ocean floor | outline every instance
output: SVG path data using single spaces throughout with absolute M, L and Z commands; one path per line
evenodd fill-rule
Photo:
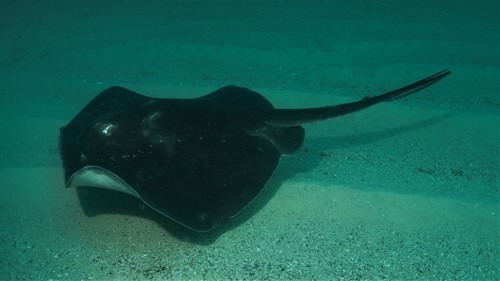
M 4 1 L 0 1 L 0 223 L 0 280 L 427 280 L 500 280 L 499 162 L 500 148 L 500 34 L 498 2 L 492 1 L 428 1 L 275 1 L 186 1 Z M 283 157 L 275 174 L 259 196 L 234 219 L 206 234 L 194 233 L 161 216 L 127 194 L 93 188 L 65 188 L 58 148 L 59 128 L 67 124 L 97 93 L 112 85 L 120 85 L 149 96 L 170 98 L 187 98 L 205 95 L 224 85 L 235 84 L 259 91 L 279 109 L 323 106 L 352 101 L 404 86 L 443 69 L 450 69 L 453 74 L 418 94 L 336 119 L 307 125 L 305 146 L 295 155 Z

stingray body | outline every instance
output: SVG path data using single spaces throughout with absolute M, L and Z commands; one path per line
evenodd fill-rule
M 112 87 L 100 93 L 66 126 L 60 129 L 60 150 L 67 186 L 91 186 L 117 190 L 128 193 L 141 199 L 147 205 L 169 218 L 197 232 L 209 231 L 234 216 L 254 199 L 269 180 L 277 166 L 281 155 L 295 153 L 302 145 L 306 134 L 301 124 L 328 119 L 354 112 L 384 101 L 391 101 L 414 93 L 425 88 L 438 81 L 450 73 L 446 70 L 404 87 L 378 96 L 368 97 L 356 102 L 318 108 L 300 109 L 275 109 L 271 103 L 261 95 L 248 89 L 234 86 L 227 86 L 203 97 L 192 99 L 164 99 L 147 97 L 121 87 Z

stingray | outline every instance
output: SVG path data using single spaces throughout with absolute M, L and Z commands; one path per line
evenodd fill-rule
M 60 130 L 59 148 L 63 164 L 66 186 L 82 186 L 106 188 L 127 193 L 139 198 L 147 205 L 170 219 L 196 232 L 206 232 L 234 217 L 256 197 L 272 176 L 282 155 L 289 155 L 298 151 L 304 143 L 305 131 L 301 124 L 328 119 L 358 111 L 381 102 L 395 100 L 415 93 L 433 84 L 449 74 L 447 69 L 412 84 L 387 93 L 344 104 L 314 108 L 296 109 L 275 109 L 267 99 L 251 89 L 228 85 L 200 98 L 181 99 L 152 98 L 118 86 L 106 89 L 89 102 L 69 123 Z

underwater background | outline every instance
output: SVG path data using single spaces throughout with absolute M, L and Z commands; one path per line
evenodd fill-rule
M 0 280 L 286 280 L 500 280 L 499 216 L 500 78 L 500 5 L 497 0 L 424 1 L 333 1 L 185 0 L 145 1 L 36 1 L 0 0 L 0 209 Z M 65 188 L 58 148 L 59 128 L 67 124 L 98 92 L 116 84 L 153 97 L 188 98 L 205 95 L 225 85 L 239 85 L 260 92 L 278 108 L 314 107 L 353 101 L 403 86 L 444 69 L 450 69 L 452 74 L 421 93 L 336 119 L 304 126 L 307 132 L 305 145 L 296 155 L 283 157 L 275 174 L 256 200 L 228 223 L 206 234 L 191 233 L 146 207 L 130 195 L 92 188 Z

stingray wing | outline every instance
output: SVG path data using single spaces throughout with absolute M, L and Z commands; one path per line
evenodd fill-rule
M 251 92 L 238 94 L 233 88 L 222 89 L 199 99 L 187 100 L 157 99 L 147 97 L 119 87 L 113 87 L 101 93 L 93 100 L 66 126 L 61 128 L 60 150 L 67 186 L 95 186 L 123 191 L 139 197 L 148 205 L 166 216 L 195 231 L 208 231 L 236 214 L 254 199 L 272 175 L 279 161 L 280 153 L 272 143 L 263 138 L 248 133 L 257 121 L 251 111 L 258 109 L 272 109 L 272 105 L 262 97 Z

